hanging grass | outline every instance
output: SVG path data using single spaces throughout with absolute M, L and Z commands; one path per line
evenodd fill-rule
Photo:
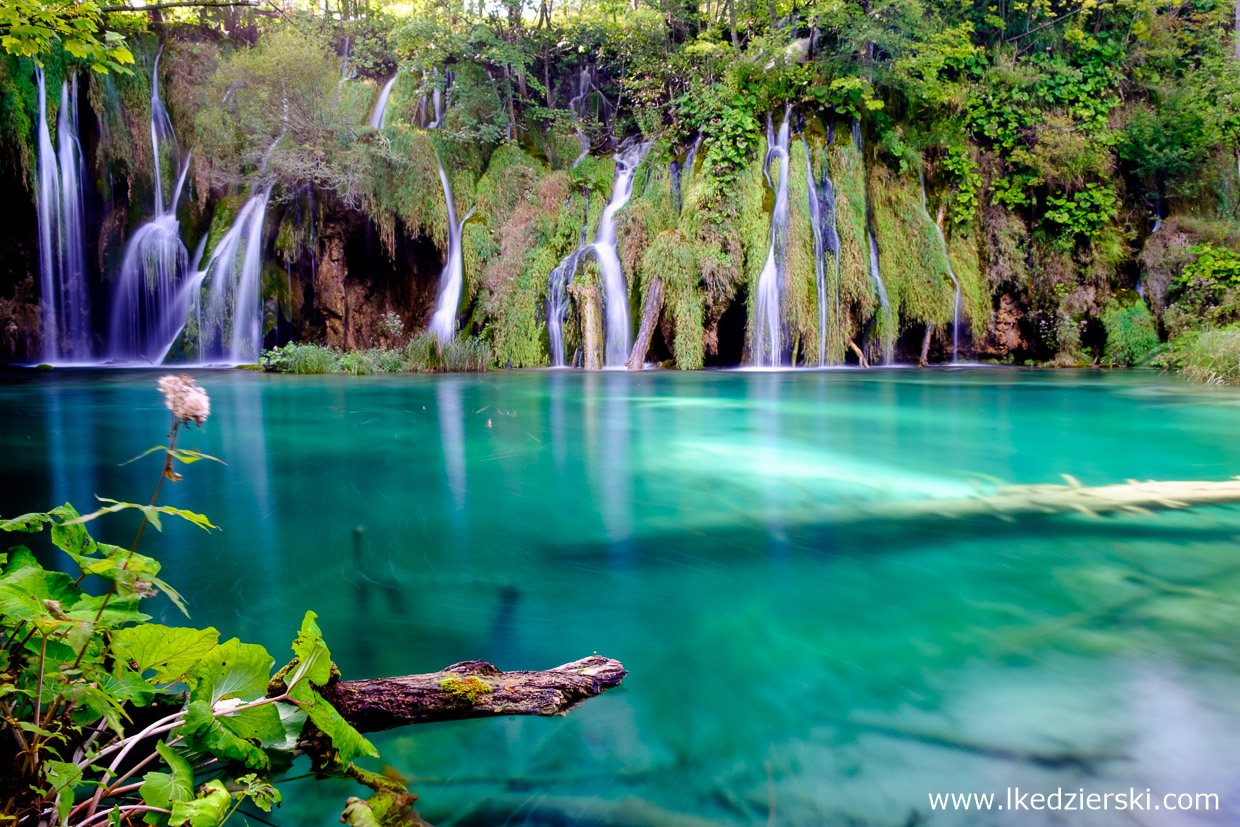
M 640 292 L 644 296 L 653 280 L 659 277 L 663 282 L 663 318 L 670 320 L 673 333 L 670 344 L 677 367 L 683 370 L 699 370 L 704 364 L 703 306 L 700 288 L 700 269 L 697 246 L 678 230 L 666 230 L 655 237 L 647 248 L 641 264 Z
M 879 308 L 879 300 L 870 274 L 865 199 L 865 177 L 863 160 L 847 136 L 842 136 L 828 148 L 828 164 L 836 192 L 837 227 L 840 238 L 839 282 L 840 286 L 841 321 L 840 329 L 846 338 L 859 342 L 860 334 L 876 315 Z M 894 342 L 894 331 L 890 331 L 890 340 Z

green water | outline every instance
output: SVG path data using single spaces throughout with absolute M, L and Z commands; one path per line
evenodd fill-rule
M 622 660 L 631 673 L 623 686 L 561 719 L 512 719 L 418 727 L 378 737 L 385 761 L 413 780 L 423 814 L 436 824 L 1008 824 L 928 811 L 928 793 L 1078 790 L 1218 793 L 1222 814 L 1142 814 L 1141 824 L 1234 823 L 1240 810 L 1240 636 L 1240 510 L 1219 508 L 1152 517 L 1057 517 L 1008 524 L 991 521 L 826 521 L 823 510 L 907 498 L 967 496 L 979 484 L 1056 482 L 1067 473 L 1092 486 L 1133 478 L 1222 480 L 1240 472 L 1240 393 L 1191 386 L 1156 374 L 963 370 L 804 373 L 596 374 L 541 372 L 401 378 L 283 377 L 196 370 L 213 401 L 212 419 L 181 444 L 224 458 L 229 465 L 193 464 L 162 501 L 207 513 L 224 531 L 210 536 L 188 526 L 170 526 L 144 550 L 165 560 L 165 576 L 190 598 L 194 621 L 265 645 L 281 660 L 305 609 L 313 608 L 346 678 L 432 671 L 459 660 L 486 659 L 505 669 L 550 667 L 596 652 Z M 117 465 L 160 441 L 168 423 L 152 372 L 58 370 L 1 376 L 2 512 L 7 515 L 69 499 L 85 508 L 94 495 L 145 500 L 160 461 Z M 332 824 L 351 786 L 298 781 L 289 786 L 279 824 Z M 133 527 L 116 517 L 95 534 L 125 539 Z M 1023 813 L 1010 823 L 1060 823 L 1044 813 Z

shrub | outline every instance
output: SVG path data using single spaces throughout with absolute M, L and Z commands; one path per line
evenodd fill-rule
M 1156 358 L 1152 364 L 1168 369 L 1178 370 L 1188 378 L 1209 384 L 1240 384 L 1240 324 L 1227 327 L 1186 331 L 1172 341 L 1168 350 Z
M 1145 363 L 1159 343 L 1154 318 L 1146 304 L 1138 298 L 1128 297 L 1128 301 L 1113 299 L 1109 300 L 1101 316 L 1106 333 L 1104 360 L 1110 364 L 1125 365 L 1136 365 Z

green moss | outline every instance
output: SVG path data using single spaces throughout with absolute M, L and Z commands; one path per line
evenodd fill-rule
M 440 688 L 449 693 L 454 704 L 464 706 L 474 706 L 481 697 L 494 691 L 492 687 L 476 675 L 467 678 L 451 677 L 440 681 Z
M 838 328 L 842 339 L 857 341 L 860 334 L 879 309 L 879 300 L 870 274 L 866 214 L 864 165 L 860 154 L 845 136 L 829 147 L 828 164 L 835 188 L 836 199 L 837 229 L 840 239 L 839 283 L 840 313 Z
M 808 199 L 809 187 L 805 145 L 800 141 L 794 141 L 790 148 L 788 185 L 789 211 L 786 269 L 783 300 L 783 322 L 789 341 L 793 343 L 799 355 L 798 361 L 803 364 L 817 363 L 820 336 L 817 285 L 817 273 L 814 258 L 813 228 Z
M 655 277 L 662 279 L 664 287 L 663 302 L 663 316 L 670 320 L 674 333 L 670 343 L 677 368 L 685 370 L 698 370 L 704 365 L 703 297 L 700 287 L 701 272 L 696 245 L 677 230 L 666 230 L 655 237 L 646 250 L 640 269 L 641 295 L 645 295 Z

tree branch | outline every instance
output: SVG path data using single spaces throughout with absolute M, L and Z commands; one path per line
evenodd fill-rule
M 524 671 L 502 672 L 483 660 L 458 663 L 436 673 L 377 679 L 333 682 L 320 691 L 349 723 L 362 732 L 373 732 L 413 724 L 512 715 L 558 716 L 566 714 L 586 700 L 619 685 L 627 673 L 619 661 L 595 655 L 545 671 Z
M 177 2 L 155 3 L 139 6 L 128 5 L 124 6 L 105 6 L 100 8 L 101 13 L 126 12 L 141 12 L 174 8 L 213 8 L 242 6 L 247 7 L 254 7 L 266 4 L 257 0 L 222 0 L 218 2 L 198 2 L 194 0 L 181 0 Z

